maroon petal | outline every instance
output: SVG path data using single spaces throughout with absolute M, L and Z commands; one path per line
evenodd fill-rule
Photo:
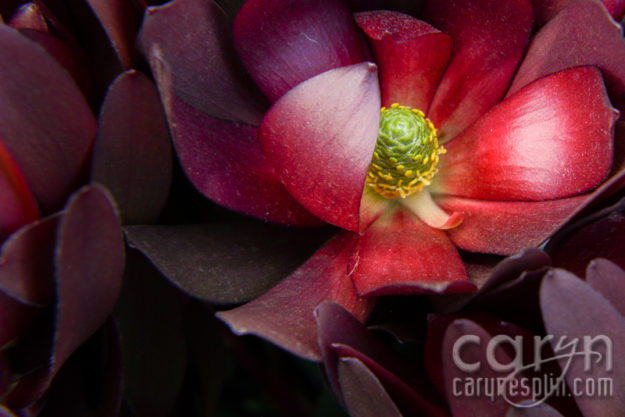
M 539 245 L 556 230 L 588 199 L 587 195 L 564 199 L 539 202 L 504 202 L 475 200 L 456 197 L 444 197 L 438 200 L 439 206 L 449 212 L 456 211 L 464 215 L 464 221 L 459 227 L 447 231 L 452 241 L 460 248 L 477 252 L 510 255 L 515 253 L 526 247 Z
M 234 23 L 234 42 L 245 65 L 261 89 L 271 101 L 275 101 L 296 85 L 306 80 L 331 69 L 358 63 L 368 59 L 368 53 L 351 14 L 341 0 L 252 0 L 246 2 L 238 13 Z
M 216 304 L 236 304 L 246 302 L 263 294 L 303 263 L 329 236 L 326 230 L 299 230 L 254 222 L 225 222 L 202 225 L 176 226 L 127 226 L 125 232 L 130 246 L 140 250 L 159 270 L 170 281 L 189 295 Z
M 14 13 L 9 22 L 9 26 L 10 26 L 16 29 L 32 29 L 42 31 L 47 31 L 48 26 L 44 16 L 39 6 L 35 3 L 25 3 Z
M 297 203 L 281 183 L 274 169 L 261 151 L 257 138 L 257 128 L 214 118 L 190 106 L 172 92 L 170 80 L 166 79 L 167 69 L 162 67 L 156 71 L 178 157 L 187 175 L 196 188 L 212 200 L 231 209 L 268 221 L 308 226 L 321 224 L 322 222 Z
M 438 190 L 448 194 L 479 199 L 537 201 L 561 198 L 585 192 L 599 184 L 608 174 L 612 163 L 613 147 L 613 127 L 617 114 L 611 107 L 603 86 L 600 73 L 594 67 L 580 67 L 554 74 L 537 81 L 502 102 L 464 132 L 445 146 L 448 153 L 441 158 L 440 175 L 436 178 Z
M 0 289 L 4 292 L 24 303 L 41 306 L 46 305 L 52 301 L 54 294 L 54 269 L 53 265 L 56 237 L 56 232 L 60 216 L 56 215 L 41 221 L 30 224 L 12 235 L 2 246 L 2 255 L 0 259 Z
M 218 313 L 218 317 L 225 321 L 236 334 L 254 334 L 270 341 L 295 354 L 311 360 L 319 360 L 321 355 L 317 341 L 317 331 L 313 311 L 318 305 L 327 300 L 334 301 L 344 307 L 362 322 L 367 318 L 373 302 L 358 297 L 351 281 L 347 277 L 347 263 L 356 239 L 356 235 L 343 231 L 315 253 L 305 264 L 267 293 L 255 300 L 235 309 Z
M 391 417 L 402 417 L 401 413 L 374 373 L 369 369 L 359 360 L 355 358 L 341 358 L 338 365 L 338 371 L 341 387 L 347 410 L 352 417 L 376 417 L 380 416 Z
M 84 188 L 75 194 L 66 207 L 66 212 L 60 224 L 56 256 L 57 270 L 57 298 L 55 344 L 53 362 L 53 372 L 57 371 L 70 354 L 96 330 L 113 310 L 121 284 L 124 258 L 123 241 L 115 209 L 108 194 L 98 185 Z
M 4 80 L 0 96 L 0 136 L 6 147 L 20 167 L 33 192 L 45 211 L 53 211 L 61 207 L 66 198 L 77 183 L 84 167 L 95 133 L 96 125 L 95 120 L 82 95 L 68 74 L 48 55 L 40 48 L 8 27 L 0 25 L 0 78 Z
M 230 40 L 230 30 L 228 20 L 215 2 L 200 0 L 175 0 L 163 6 L 148 8 L 138 39 L 140 50 L 150 62 L 155 73 L 162 70 L 160 62 L 166 62 L 173 86 L 174 93 L 184 101 L 204 113 L 217 117 L 255 125 L 261 120 L 265 105 L 259 93 L 255 94 L 252 83 L 245 77 L 244 72 L 237 61 L 235 52 Z
M 98 134 L 94 147 L 92 167 L 92 180 L 105 185 L 112 193 L 119 207 L 123 223 L 151 223 L 156 220 L 163 207 L 168 196 L 172 173 L 172 157 L 168 126 L 156 88 L 145 76 L 138 72 L 131 70 L 118 77 L 109 90 L 101 109 Z
M 573 392 L 581 390 L 574 398 L 583 414 L 588 417 L 625 414 L 625 404 L 622 391 L 616 388 L 612 395 L 598 396 L 585 391 L 585 382 L 580 385 L 574 381 L 600 380 L 598 378 L 609 378 L 615 387 L 622 387 L 625 382 L 625 319 L 609 302 L 586 283 L 567 271 L 556 269 L 544 278 L 540 294 L 540 303 L 547 334 L 555 336 L 551 341 L 555 354 L 564 355 L 571 352 L 571 346 L 558 348 L 558 344 L 563 342 L 568 343 L 579 341 L 574 352 L 601 352 L 601 359 L 594 355 L 589 369 L 585 370 L 585 355 L 577 355 L 573 357 L 562 357 L 559 362 L 567 381 Z M 598 339 L 593 345 L 588 342 L 596 338 L 608 338 L 608 341 Z
M 615 264 L 605 259 L 600 258 L 592 261 L 588 267 L 586 274 L 586 280 L 591 287 L 606 298 L 619 313 L 625 317 L 625 299 L 623 296 L 625 293 L 625 271 Z
M 552 19 L 560 13 L 565 7 L 571 3 L 582 3 L 585 1 L 557 0 L 531 0 L 533 5 L 534 13 L 535 23 L 541 25 Z M 625 1 L 621 0 L 600 0 L 617 22 L 620 20 L 625 12 Z M 584 30 L 586 31 L 586 26 L 584 26 Z M 601 3 L 598 0 L 597 3 Z
M 39 209 L 24 177 L 13 159 L 0 140 L 0 243 L 14 231 L 26 224 L 39 219 Z
M 463 264 L 456 249 L 443 231 L 429 227 L 407 211 L 399 209 L 377 220 L 359 239 L 356 247 L 350 258 L 351 277 L 359 294 L 364 296 L 388 294 L 460 292 L 470 291 L 476 288 L 467 279 Z
M 298 201 L 312 213 L 330 223 L 352 231 L 359 231 L 359 211 L 366 176 L 376 143 L 380 114 L 380 102 L 376 68 L 372 63 L 362 63 L 325 72 L 299 85 L 274 104 L 263 120 L 259 133 L 261 148 L 274 165 L 287 189 Z
M 446 0 L 427 1 L 424 12 L 424 19 L 440 30 L 452 36 L 454 40 L 454 53 L 433 100 L 428 116 L 440 130 L 441 139 L 447 140 L 463 130 L 500 100 L 507 88 L 525 48 L 532 25 L 532 11 L 529 0 L 500 1 L 496 0 L 472 0 L 468 1 Z
M 368 37 L 376 62 L 379 67 L 382 98 L 382 105 L 387 107 L 395 103 L 427 111 L 452 52 L 453 42 L 451 36 L 442 33 L 433 27 L 410 16 L 395 12 L 385 11 L 375 11 L 356 14 L 356 21 Z
M 613 103 L 621 110 L 625 109 L 625 68 L 622 64 L 625 60 L 625 42 L 622 35 L 622 28 L 613 21 L 599 0 L 592 1 L 574 1 L 547 24 L 536 34 L 513 82 L 508 95 L 512 94 L 531 82 L 546 75 L 576 66 L 593 65 L 602 70 L 607 88 Z

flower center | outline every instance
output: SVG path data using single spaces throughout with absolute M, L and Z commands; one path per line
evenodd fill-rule
M 431 121 L 425 117 L 423 112 L 395 103 L 389 108 L 382 107 L 379 131 L 376 146 L 367 176 L 366 184 L 381 195 L 387 198 L 404 198 L 419 191 L 430 184 L 433 177 L 439 171 L 436 167 L 439 161 L 439 156 L 447 151 L 437 143 L 436 129 Z

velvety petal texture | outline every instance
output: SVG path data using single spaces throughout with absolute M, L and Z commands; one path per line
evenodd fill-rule
M 244 64 L 260 88 L 271 101 L 275 101 L 297 84 L 328 70 L 365 61 L 368 55 L 364 42 L 354 22 L 351 14 L 341 0 L 251 0 L 245 3 L 235 19 L 233 31 L 235 44 Z
M 423 14 L 424 20 L 443 32 L 451 35 L 454 41 L 454 52 L 449 65 L 440 83 L 428 115 L 440 132 L 440 138 L 444 141 L 454 136 L 472 123 L 501 99 L 507 89 L 512 76 L 525 49 L 532 26 L 532 9 L 529 0 L 513 0 L 509 1 L 489 0 L 431 0 L 426 3 Z
M 592 67 L 579 67 L 545 77 L 506 99 L 459 136 L 445 146 L 448 152 L 441 158 L 440 172 L 436 179 L 438 190 L 448 194 L 479 199 L 496 200 L 546 200 L 566 197 L 587 191 L 600 183 L 607 175 L 612 164 L 614 123 L 618 115 L 612 108 L 605 92 L 599 71 Z
M 160 213 L 168 196 L 172 172 L 172 153 L 167 121 L 155 86 L 141 73 L 131 70 L 118 77 L 109 89 L 100 113 L 98 135 L 94 146 L 92 166 L 92 180 L 105 185 L 113 195 L 119 207 L 123 223 L 140 224 L 154 222 Z
M 375 61 L 379 67 L 382 101 L 382 105 L 388 107 L 393 103 L 397 103 L 427 112 L 437 86 L 451 56 L 453 45 L 452 36 L 442 33 L 433 27 L 408 15 L 389 11 L 373 11 L 356 14 L 356 21 L 367 36 L 374 53 Z
M 320 303 L 327 300 L 333 301 L 341 305 L 362 321 L 366 319 L 373 305 L 372 301 L 359 298 L 351 281 L 347 276 L 347 262 L 356 240 L 356 235 L 348 232 L 341 232 L 313 255 L 307 262 L 271 290 L 253 301 L 235 309 L 218 313 L 218 317 L 225 321 L 236 334 L 254 334 L 269 340 L 287 350 L 304 358 L 315 360 L 321 360 L 321 354 L 317 341 L 317 328 L 313 312 Z
M 293 197 L 311 212 L 327 222 L 352 231 L 360 231 L 359 217 L 361 200 L 366 176 L 376 143 L 380 116 L 380 101 L 376 66 L 370 63 L 362 63 L 325 72 L 300 84 L 275 103 L 263 119 L 259 133 L 259 138 L 262 150 L 275 167 L 282 181 Z
M 439 293 L 470 291 L 475 288 L 467 279 L 463 264 L 457 251 L 444 232 L 427 226 L 413 215 L 405 210 L 399 209 L 388 213 L 378 220 L 359 238 L 358 243 L 350 258 L 350 275 L 359 294 L 368 296 L 392 293 Z
M 95 119 L 82 95 L 68 74 L 47 54 L 39 47 L 7 26 L 0 25 L 0 78 L 5 80 L 0 91 L 0 138 L 20 168 L 31 189 L 45 211 L 51 211 L 61 208 L 66 198 L 79 182 L 84 170 L 95 133 L 96 125 Z
M 202 112 L 212 116 L 254 125 L 261 120 L 265 105 L 259 94 L 255 95 L 255 89 L 238 62 L 230 38 L 230 27 L 227 17 L 214 1 L 198 0 L 175 0 L 164 5 L 148 9 L 138 37 L 139 48 L 151 65 L 154 73 L 161 71 L 159 62 L 166 62 L 172 83 L 173 93 L 185 102 Z

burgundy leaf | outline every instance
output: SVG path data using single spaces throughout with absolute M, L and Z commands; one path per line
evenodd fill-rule
M 168 196 L 172 173 L 172 160 L 171 147 L 167 122 L 159 98 L 158 92 L 151 82 L 141 73 L 131 70 L 119 76 L 109 89 L 100 113 L 98 134 L 94 147 L 92 169 L 92 180 L 105 185 L 112 193 L 119 207 L 123 223 L 138 224 L 155 222 Z
M 341 0 L 250 0 L 245 3 L 235 19 L 234 28 L 234 40 L 238 51 L 246 67 L 261 89 L 271 101 L 275 101 L 296 85 L 306 80 L 331 69 L 358 63 L 368 59 L 368 52 L 349 11 Z
M 138 249 L 174 284 L 190 295 L 212 303 L 223 304 L 233 304 L 246 302 L 263 294 L 307 259 L 313 251 L 329 237 L 327 230 L 297 230 L 253 222 L 232 222 L 200 225 L 178 226 L 129 226 L 124 229 L 130 246 Z
M 625 299 L 622 294 L 625 294 L 625 272 L 615 264 L 605 259 L 600 258 L 592 261 L 588 266 L 586 274 L 586 280 L 591 287 L 605 297 L 619 313 L 625 317 Z
M 321 354 L 317 341 L 317 329 L 313 312 L 318 305 L 327 300 L 336 302 L 348 310 L 359 320 L 364 321 L 372 308 L 373 302 L 358 297 L 351 281 L 347 276 L 347 264 L 349 256 L 355 243 L 356 235 L 348 232 L 341 232 L 315 253 L 306 263 L 268 292 L 251 302 L 235 309 L 218 313 L 218 317 L 225 321 L 236 334 L 253 334 L 264 338 L 299 356 L 312 360 L 320 360 Z
M 95 134 L 96 125 L 95 120 L 82 95 L 68 74 L 47 54 L 39 47 L 8 27 L 0 25 L 0 77 L 5 81 L 0 92 L 0 137 L 22 171 L 33 192 L 45 211 L 53 211 L 60 208 L 67 197 L 77 184 L 84 169 Z
M 259 92 L 255 90 L 237 60 L 236 54 L 230 40 L 230 26 L 227 18 L 214 1 L 196 0 L 175 0 L 163 6 L 148 8 L 138 39 L 140 50 L 150 62 L 154 73 L 158 73 L 156 66 L 160 66 L 159 61 L 165 62 L 171 78 L 174 94 L 193 107 L 204 113 L 212 116 L 254 125 L 259 123 L 266 105 Z
M 293 197 L 312 213 L 334 225 L 353 231 L 360 231 L 359 213 L 365 180 L 376 142 L 380 115 L 380 102 L 376 66 L 370 63 L 362 63 L 325 72 L 300 84 L 278 100 L 264 117 L 259 133 L 261 148 L 275 167 L 281 179 Z

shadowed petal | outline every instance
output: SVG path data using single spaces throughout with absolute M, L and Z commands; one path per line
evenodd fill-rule
M 366 176 L 376 143 L 380 116 L 380 102 L 376 68 L 372 63 L 362 63 L 325 72 L 299 85 L 281 98 L 266 114 L 260 127 L 259 138 L 262 150 L 275 167 L 281 179 L 291 194 L 312 213 L 330 223 L 355 232 L 359 231 L 359 211 Z
M 321 354 L 317 341 L 317 328 L 313 311 L 318 305 L 327 300 L 333 301 L 343 306 L 361 321 L 365 320 L 372 306 L 372 302 L 358 297 L 351 281 L 346 276 L 347 262 L 356 240 L 356 235 L 346 232 L 341 232 L 313 255 L 305 264 L 264 295 L 249 303 L 235 309 L 218 313 L 218 317 L 225 321 L 236 334 L 253 334 L 264 338 L 295 354 L 311 360 L 320 360 Z
M 267 221 L 308 226 L 323 223 L 296 202 L 280 181 L 273 167 L 261 151 L 257 139 L 257 129 L 250 126 L 222 120 L 210 116 L 187 104 L 172 91 L 171 79 L 166 78 L 169 74 L 165 62 L 160 62 L 161 66 L 156 71 L 160 89 L 178 157 L 185 172 L 195 187 L 207 197 L 226 207 Z
M 500 103 L 459 136 L 445 145 L 448 153 L 441 158 L 440 173 L 436 179 L 436 189 L 446 194 L 479 199 L 537 201 L 567 197 L 584 192 L 596 186 L 608 175 L 612 162 L 614 124 L 617 114 L 611 107 L 603 86 L 600 72 L 592 67 L 580 67 L 554 74 L 539 80 Z
M 5 347 L 9 343 L 22 336 L 34 319 L 39 310 L 29 305 L 25 304 L 1 291 L 0 292 L 0 349 Z
M 71 191 L 77 184 L 83 171 L 95 133 L 96 125 L 95 120 L 82 95 L 68 74 L 43 50 L 10 28 L 0 24 L 0 79 L 4 80 L 0 92 L 0 137 L 20 168 L 33 192 L 45 211 L 53 211 L 59 209 Z
M 172 172 L 172 162 L 171 147 L 167 123 L 156 88 L 145 76 L 138 72 L 131 70 L 119 76 L 109 89 L 100 113 L 98 135 L 94 146 L 92 168 L 92 180 L 103 184 L 111 191 L 119 208 L 123 223 L 151 223 L 156 220 L 168 196 Z
M 308 79 L 331 69 L 358 63 L 369 59 L 365 45 L 349 11 L 341 0 L 250 0 L 245 3 L 237 15 L 234 25 L 234 38 L 237 49 L 245 65 L 261 89 L 271 101 L 275 101 L 296 85 Z
M 351 277 L 359 294 L 364 296 L 388 294 L 464 292 L 476 288 L 467 279 L 463 264 L 457 251 L 444 232 L 427 226 L 407 211 L 399 209 L 377 220 L 359 239 L 356 247 L 350 258 Z
M 463 249 L 477 252 L 510 255 L 515 253 L 526 247 L 539 245 L 562 225 L 589 197 L 583 195 L 564 199 L 539 202 L 502 202 L 467 199 L 456 197 L 443 197 L 438 200 L 438 204 L 445 210 L 461 212 L 464 216 L 464 222 L 458 227 L 447 231 L 455 245 Z
M 557 269 L 545 276 L 540 290 L 540 303 L 547 334 L 555 336 L 550 340 L 556 354 L 564 354 L 571 351 L 571 347 L 557 347 L 563 337 L 567 337 L 564 341 L 570 343 L 577 340 L 579 344 L 575 349 L 576 352 L 596 352 L 601 354 L 600 360 L 593 354 L 591 368 L 585 371 L 585 355 L 561 358 L 559 362 L 570 388 L 583 391 L 585 386 L 573 382 L 577 380 L 584 381 L 588 379 L 597 381 L 601 378 L 611 378 L 614 387 L 622 387 L 625 382 L 625 318 L 602 296 L 590 287 L 587 283 L 566 271 Z M 625 392 L 616 388 L 611 396 L 595 396 L 587 392 L 579 393 L 574 398 L 585 417 L 621 416 L 625 414 Z M 581 346 L 585 338 L 596 340 L 591 345 Z M 610 338 L 607 342 L 603 338 Z
M 537 33 L 533 40 L 508 93 L 512 94 L 531 82 L 548 74 L 581 65 L 593 65 L 602 70 L 606 86 L 613 103 L 621 110 L 625 110 L 625 68 L 622 64 L 625 60 L 625 43 L 621 27 L 612 20 L 599 0 L 571 1 L 569 5 Z
M 156 58 L 167 63 L 173 85 L 173 92 L 188 104 L 204 113 L 217 117 L 254 125 L 261 121 L 265 103 L 238 63 L 230 38 L 230 26 L 227 18 L 215 2 L 202 0 L 176 0 L 162 6 L 148 8 L 138 39 L 139 48 L 151 64 L 153 72 L 161 71 L 159 63 L 152 60 Z
M 489 0 L 433 0 L 426 3 L 424 14 L 425 19 L 438 29 L 452 36 L 454 40 L 454 54 L 435 94 L 428 116 L 440 130 L 440 136 L 443 141 L 450 139 L 490 109 L 504 94 L 519 61 L 524 52 L 532 24 L 532 11 L 529 0 L 513 0 L 509 1 Z
M 379 67 L 382 98 L 382 105 L 388 107 L 394 103 L 419 109 L 427 113 L 430 104 L 439 81 L 446 67 L 452 52 L 453 42 L 451 36 L 442 33 L 433 27 L 408 15 L 389 11 L 375 11 L 356 14 L 356 21 L 366 34 L 374 52 L 375 60 Z

